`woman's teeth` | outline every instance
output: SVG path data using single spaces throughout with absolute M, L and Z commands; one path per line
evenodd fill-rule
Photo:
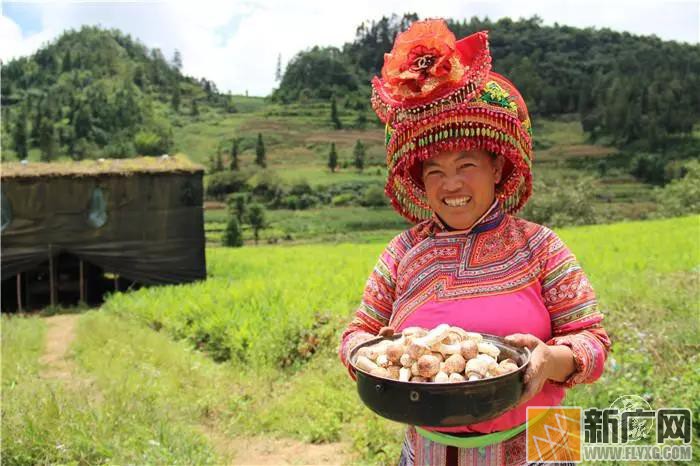
M 446 198 L 442 201 L 447 205 L 453 207 L 457 207 L 466 205 L 471 199 L 470 195 L 465 197 L 453 198 Z

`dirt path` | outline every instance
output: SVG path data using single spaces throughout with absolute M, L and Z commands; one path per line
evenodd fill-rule
M 348 464 L 347 445 L 341 443 L 323 444 L 310 444 L 291 439 L 277 439 L 266 437 L 239 437 L 231 438 L 212 426 L 204 425 L 201 430 L 208 437 L 219 454 L 233 465 L 260 466 L 304 465 L 323 466 Z M 45 366 L 41 374 L 42 378 L 59 380 L 69 387 L 89 387 L 89 393 L 97 399 L 101 398 L 98 387 L 92 381 L 79 376 L 75 362 L 70 358 L 69 349 L 75 338 L 75 328 L 80 314 L 62 314 L 46 318 L 47 329 L 44 353 L 39 361 Z
M 75 328 L 79 315 L 75 314 L 64 314 L 51 316 L 45 319 L 48 328 L 47 329 L 44 354 L 39 361 L 46 366 L 41 375 L 44 378 L 51 378 L 66 381 L 74 381 L 75 365 L 67 356 L 70 345 L 75 337 Z
M 341 443 L 319 444 L 311 444 L 292 439 L 277 439 L 269 437 L 241 437 L 229 438 L 220 432 L 210 428 L 205 428 L 205 433 L 211 440 L 220 455 L 229 460 L 231 465 L 242 466 L 273 466 L 294 465 L 325 466 L 349 464 L 349 457 L 346 444 Z

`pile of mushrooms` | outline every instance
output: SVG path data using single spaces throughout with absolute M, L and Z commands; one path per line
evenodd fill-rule
M 429 331 L 420 327 L 410 327 L 403 330 L 401 336 L 395 340 L 385 339 L 373 345 L 360 348 L 357 352 L 355 362 L 356 367 L 372 375 L 407 382 L 434 382 L 438 383 L 472 381 L 503 375 L 518 369 L 517 363 L 508 357 L 498 363 L 499 348 L 493 344 L 484 340 L 481 334 L 467 331 L 447 324 L 441 324 Z

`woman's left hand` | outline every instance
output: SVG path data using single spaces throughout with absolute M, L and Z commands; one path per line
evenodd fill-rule
M 530 363 L 524 375 L 525 390 L 519 403 L 519 405 L 529 400 L 542 390 L 544 384 L 550 377 L 553 371 L 553 367 L 556 363 L 551 347 L 535 336 L 530 334 L 519 334 L 506 335 L 505 340 L 509 343 L 515 346 L 526 347 L 531 350 L 531 356 Z

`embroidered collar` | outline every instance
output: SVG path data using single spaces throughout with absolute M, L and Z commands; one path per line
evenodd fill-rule
M 466 229 L 453 229 L 446 224 L 434 211 L 431 217 L 427 220 L 428 224 L 428 231 L 430 236 L 436 236 L 440 237 L 471 233 L 469 232 L 478 233 L 490 230 L 497 227 L 503 219 L 505 214 L 498 200 L 495 200 L 486 212 L 470 227 Z

